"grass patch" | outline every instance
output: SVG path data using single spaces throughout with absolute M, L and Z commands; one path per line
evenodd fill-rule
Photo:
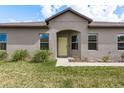
M 28 88 L 38 88 L 45 87 L 49 88 L 62 87 L 66 88 L 77 87 L 89 87 L 87 88 L 94 87 L 98 87 L 96 88 L 103 87 L 124 87 L 124 68 L 122 67 L 55 67 L 56 62 L 55 61 L 51 61 L 40 63 L 34 63 L 20 61 L 18 62 L 0 62 L 0 87 L 6 87 L 13 88 L 11 87 Z
M 68 80 L 63 80 L 62 87 L 63 89 L 63 87 L 66 88 L 72 88 L 73 86 L 72 80 L 70 79 L 66 79 Z

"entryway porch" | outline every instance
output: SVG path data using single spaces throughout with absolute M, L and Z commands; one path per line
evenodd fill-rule
M 81 54 L 80 49 L 81 51 L 81 45 L 80 32 L 71 30 L 65 30 L 57 32 L 57 57 L 63 58 L 72 57 L 76 58 L 80 58 Z

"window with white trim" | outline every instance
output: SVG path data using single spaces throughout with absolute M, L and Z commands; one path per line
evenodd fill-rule
M 72 50 L 78 50 L 78 48 L 79 36 L 77 35 L 73 35 L 71 38 Z
M 98 37 L 97 33 L 89 33 L 88 36 L 88 49 L 91 50 L 97 50 L 98 49 L 97 46 L 97 35 Z
M 124 50 L 124 34 L 118 34 L 118 50 Z

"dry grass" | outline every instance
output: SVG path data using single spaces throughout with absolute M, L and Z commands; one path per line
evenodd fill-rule
M 122 67 L 55 67 L 55 61 L 50 62 L 50 61 L 48 62 L 42 63 L 38 63 L 20 62 L 0 62 L 0 87 L 21 87 L 19 88 L 26 87 L 40 88 L 43 87 L 53 87 L 51 88 L 58 87 L 124 87 L 124 68 Z

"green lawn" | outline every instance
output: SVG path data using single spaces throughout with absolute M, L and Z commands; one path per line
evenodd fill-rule
M 124 87 L 124 68 L 122 67 L 55 67 L 55 62 L 53 61 L 54 62 L 38 63 L 20 62 L 0 62 L 0 87 L 32 87 L 36 88 L 43 87 L 81 87 Z

